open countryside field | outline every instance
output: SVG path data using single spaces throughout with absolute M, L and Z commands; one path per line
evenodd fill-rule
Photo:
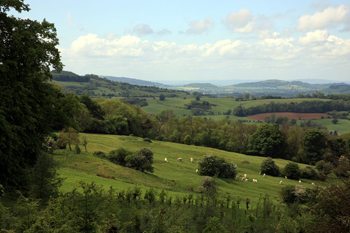
M 263 99 L 242 101 L 238 101 L 231 97 L 209 97 L 205 96 L 201 97 L 200 101 L 207 101 L 211 104 L 213 104 L 211 111 L 213 111 L 215 115 L 220 115 L 225 116 L 223 113 L 231 109 L 233 109 L 241 105 L 248 108 L 249 107 L 258 106 L 263 104 L 267 104 L 271 102 L 280 103 L 292 103 L 290 102 L 299 103 L 305 101 L 309 101 L 320 100 L 320 99 L 310 98 L 299 98 L 277 99 Z M 157 98 L 147 98 L 148 106 L 142 108 L 147 112 L 153 114 L 158 114 L 163 111 L 168 110 L 172 110 L 176 115 L 180 116 L 187 115 L 191 115 L 191 110 L 187 109 L 185 105 L 190 103 L 195 100 L 195 97 L 191 96 L 186 98 L 182 97 L 171 97 L 167 98 L 163 101 L 161 101 Z M 328 99 L 321 99 L 326 101 Z
M 324 113 L 304 113 L 284 112 L 273 112 L 271 113 L 264 113 L 252 115 L 248 116 L 247 118 L 254 120 L 258 120 L 262 121 L 269 117 L 275 116 L 276 117 L 285 117 L 289 119 L 290 120 L 294 119 L 295 120 L 310 120 L 327 118 L 329 117 L 328 114 Z
M 259 174 L 260 163 L 266 158 L 255 156 L 251 156 L 209 148 L 167 142 L 153 141 L 152 143 L 146 142 L 141 138 L 128 136 L 102 135 L 90 134 L 81 134 L 81 137 L 86 135 L 88 142 L 88 153 L 84 153 L 77 155 L 65 150 L 58 150 L 55 154 L 55 159 L 59 164 L 59 175 L 65 179 L 61 190 L 68 191 L 78 186 L 80 181 L 89 182 L 94 182 L 107 188 L 112 187 L 118 190 L 125 190 L 138 185 L 142 190 L 151 187 L 158 191 L 163 189 L 174 195 L 197 194 L 203 178 L 196 173 L 197 163 L 206 155 L 216 155 L 238 165 L 238 177 L 247 174 L 250 181 L 248 182 L 243 182 L 238 179 L 234 180 L 216 179 L 220 193 L 224 195 L 229 194 L 233 197 L 242 199 L 249 198 L 256 202 L 261 196 L 268 194 L 274 201 L 279 202 L 279 192 L 284 185 L 293 185 L 300 184 L 296 181 L 277 177 L 263 176 Z M 121 147 L 131 151 L 136 151 L 142 148 L 150 148 L 154 153 L 154 173 L 150 174 L 144 173 L 117 165 L 103 159 L 98 158 L 92 155 L 92 152 L 97 151 L 108 152 Z M 327 182 L 304 180 L 302 186 L 311 187 L 311 182 L 314 182 L 318 185 L 325 186 Z M 276 162 L 280 167 L 284 167 L 289 161 L 276 158 Z M 183 158 L 183 162 L 177 162 L 178 157 Z M 258 183 L 251 182 L 253 178 L 258 179 Z M 189 162 L 192 156 L 194 159 L 194 163 Z M 163 162 L 166 156 L 169 163 Z M 279 184 L 279 180 L 283 180 L 283 185 Z M 300 164 L 301 168 L 307 165 Z

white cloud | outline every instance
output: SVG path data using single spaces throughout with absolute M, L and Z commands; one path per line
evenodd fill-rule
M 251 32 L 253 29 L 253 17 L 249 10 L 243 9 L 242 9 L 237 12 L 233 12 L 228 15 L 225 19 L 224 22 L 228 29 L 232 31 L 239 32 Z
M 339 5 L 341 6 L 333 7 L 329 7 L 321 11 L 315 13 L 311 15 L 305 15 L 300 17 L 299 19 L 298 26 L 299 30 L 305 31 L 309 30 L 322 29 L 326 29 L 327 27 L 336 26 L 340 26 L 344 25 L 345 21 L 346 21 L 349 14 L 349 9 L 348 7 L 344 5 Z
M 188 28 L 186 31 L 186 33 L 191 34 L 201 34 L 208 31 L 213 25 L 212 19 L 208 18 L 207 19 L 191 21 L 188 26 Z
M 137 76 L 145 78 L 164 75 L 175 79 L 177 75 L 185 78 L 189 76 L 198 77 L 221 74 L 226 75 L 232 75 L 239 71 L 242 74 L 248 74 L 252 77 L 261 77 L 263 70 L 267 75 L 279 68 L 281 73 L 288 75 L 287 70 L 294 73 L 294 69 L 303 70 L 321 69 L 323 68 L 337 72 L 337 69 L 349 70 L 345 67 L 350 66 L 350 40 L 332 35 L 324 30 L 316 30 L 306 33 L 299 38 L 284 35 L 276 32 L 264 33 L 263 37 L 255 40 L 246 41 L 231 39 L 224 39 L 202 44 L 196 43 L 181 44 L 173 41 L 157 40 L 151 41 L 133 35 L 117 36 L 112 35 L 106 36 L 101 36 L 94 34 L 83 35 L 74 40 L 69 48 L 61 49 L 63 61 L 69 69 L 82 73 L 90 73 Z

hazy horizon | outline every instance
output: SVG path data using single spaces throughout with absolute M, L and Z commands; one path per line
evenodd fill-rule
M 348 82 L 350 70 L 350 3 L 345 0 L 332 0 L 280 1 L 276 0 L 262 1 L 232 1 L 224 0 L 219 3 L 210 1 L 186 1 L 166 2 L 153 0 L 145 2 L 137 1 L 113 1 L 109 0 L 93 1 L 49 1 L 27 0 L 33 10 L 20 16 L 40 20 L 45 19 L 55 24 L 60 42 L 60 49 L 65 69 L 82 74 L 91 73 L 108 76 L 128 77 L 167 84 L 176 83 L 206 82 L 215 83 L 242 81 L 254 81 L 270 79 L 293 80 L 332 80 L 332 82 Z

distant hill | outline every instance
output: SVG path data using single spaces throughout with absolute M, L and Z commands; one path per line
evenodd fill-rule
M 132 85 L 145 86 L 151 86 L 165 88 L 169 87 L 170 86 L 161 83 L 148 81 L 138 79 L 123 77 L 105 76 L 101 76 L 104 78 L 109 79 L 109 80 L 123 83 L 127 83 Z
M 79 95 L 85 94 L 91 96 L 118 97 L 158 97 L 161 93 L 168 97 L 182 96 L 186 96 L 188 94 L 186 92 L 178 90 L 173 90 L 164 88 L 160 88 L 155 86 L 139 85 L 133 85 L 128 83 L 113 81 L 93 74 L 89 74 L 82 76 L 76 74 L 72 72 L 66 71 L 59 72 L 61 73 L 52 72 L 52 78 L 54 83 L 58 85 L 63 87 L 66 92 L 72 92 Z
M 307 82 L 299 81 L 288 81 L 273 79 L 269 80 L 260 81 L 252 82 L 247 82 L 224 86 L 216 86 L 212 84 L 208 83 L 194 83 L 181 86 L 176 89 L 191 91 L 196 91 L 201 92 L 206 94 L 223 95 L 240 95 L 246 93 L 258 96 L 269 95 L 273 95 L 277 96 L 288 97 L 295 96 L 299 94 L 310 94 L 316 92 L 322 92 L 326 94 L 343 94 L 350 93 L 350 85 L 345 83 L 312 84 Z

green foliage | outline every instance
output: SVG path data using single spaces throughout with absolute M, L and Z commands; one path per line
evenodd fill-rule
M 318 172 L 317 174 L 316 170 L 309 166 L 307 166 L 303 169 L 301 169 L 300 177 L 302 178 L 309 179 L 318 179 L 319 177 Z
M 36 162 L 45 138 L 51 130 L 53 125 L 56 112 L 55 103 L 58 91 L 56 90 L 47 82 L 51 77 L 50 70 L 52 68 L 59 70 L 63 67 L 60 61 L 59 51 L 57 48 L 58 42 L 55 26 L 45 20 L 41 22 L 23 18 L 19 18 L 11 15 L 16 12 L 29 11 L 29 7 L 19 0 L 8 0 L 0 2 L 0 29 L 1 33 L 0 38 L 0 107 L 0 152 L 1 156 L 0 167 L 0 183 L 6 187 L 12 187 L 24 190 L 28 188 L 28 183 L 27 168 L 33 167 Z
M 76 144 L 74 150 L 75 154 L 80 154 L 81 152 L 81 150 L 79 144 Z
M 325 233 L 332 232 L 350 232 L 350 227 L 349 223 L 350 217 L 350 183 L 347 179 L 344 183 L 330 186 L 327 188 L 321 191 L 316 200 L 316 204 L 312 205 L 312 210 L 315 214 L 313 226 L 315 232 Z
M 293 179 L 298 180 L 300 178 L 301 172 L 298 164 L 294 163 L 289 163 L 284 167 L 283 174 L 283 175 L 288 177 L 289 179 Z
M 75 144 L 75 145 L 79 144 L 79 135 L 78 131 L 73 128 L 69 127 L 64 129 L 59 133 L 58 140 L 58 144 L 63 145 L 68 145 L 70 151 L 72 151 L 72 145 Z
M 337 177 L 347 178 L 350 177 L 350 161 L 347 157 L 343 156 L 342 155 L 339 159 L 337 167 L 334 169 L 334 173 L 335 173 Z
M 285 139 L 281 132 L 279 130 L 278 126 L 274 125 L 264 124 L 263 126 L 259 127 L 257 131 L 252 135 L 249 145 L 250 151 L 255 154 L 266 155 L 273 157 L 277 157 L 281 155 L 286 144 Z
M 163 94 L 162 93 L 159 97 L 160 102 L 161 101 L 164 101 L 165 99 L 165 95 Z
M 133 154 L 130 152 L 123 148 L 119 148 L 119 149 L 111 151 L 109 153 L 108 159 L 112 162 L 118 164 L 122 166 L 124 166 L 126 165 L 126 161 L 125 159 L 128 155 Z
M 199 162 L 199 174 L 203 176 L 216 176 L 220 178 L 235 178 L 237 173 L 236 169 L 236 165 L 231 163 L 226 162 L 224 159 L 216 157 L 217 156 L 206 156 L 203 160 Z
M 280 175 L 280 171 L 279 168 L 272 159 L 273 158 L 268 158 L 262 162 L 261 165 L 260 170 L 261 174 L 264 174 L 274 176 L 278 176 Z
M 205 226 L 203 233 L 223 233 L 227 232 L 225 228 L 222 224 L 219 218 L 215 217 L 211 217 Z
M 302 162 L 307 163 L 315 164 L 318 161 L 323 159 L 323 156 L 325 152 L 327 139 L 323 133 L 319 131 L 311 130 L 313 131 L 306 132 L 304 136 L 303 143 L 303 158 Z
M 315 166 L 319 173 L 320 173 L 326 176 L 330 174 L 332 172 L 333 166 L 330 162 L 327 162 L 323 160 L 318 161 L 315 165 Z

